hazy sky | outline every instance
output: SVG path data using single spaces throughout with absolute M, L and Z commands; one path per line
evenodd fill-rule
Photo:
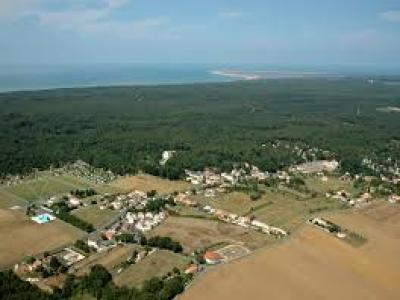
M 0 64 L 110 62 L 139 62 L 250 63 L 296 64 L 317 65 L 333 64 L 350 65 L 400 65 L 400 0 L 202 0 L 0 0 Z

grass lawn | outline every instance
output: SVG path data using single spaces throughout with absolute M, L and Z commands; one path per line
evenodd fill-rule
M 263 198 L 256 201 L 252 201 L 248 195 L 244 193 L 240 192 L 231 192 L 233 193 L 220 194 L 215 197 L 205 197 L 201 195 L 194 196 L 199 203 L 203 205 L 210 205 L 215 208 L 219 208 L 239 215 L 245 215 L 256 209 L 260 206 L 267 204 L 269 200 L 267 198 Z
M 101 210 L 97 207 L 99 206 L 92 205 L 91 206 L 83 207 L 72 211 L 72 214 L 85 221 L 91 224 L 95 227 L 99 227 L 111 219 L 118 214 L 118 211 L 107 209 Z
M 255 211 L 250 215 L 254 215 L 259 220 L 268 224 L 279 227 L 286 230 L 292 231 L 306 220 L 310 216 L 318 212 L 342 208 L 343 204 L 339 201 L 334 199 L 328 199 L 324 197 L 309 198 L 305 199 L 299 198 L 288 192 L 274 189 L 267 189 L 262 198 L 264 202 L 269 200 L 270 204 Z
M 307 177 L 305 180 L 306 184 L 309 189 L 318 193 L 320 193 L 324 194 L 329 191 L 337 191 L 343 189 L 351 193 L 355 193 L 359 191 L 353 187 L 353 181 L 344 181 L 339 179 L 341 178 L 333 177 L 328 177 L 328 181 L 324 182 L 325 181 L 322 181 L 320 177 L 312 176 L 314 177 Z
M 121 273 L 113 278 L 115 282 L 119 286 L 140 287 L 144 281 L 156 276 L 160 277 L 167 274 L 169 272 L 175 267 L 182 270 L 189 263 L 189 259 L 182 255 L 163 250 L 159 250 L 146 257 L 136 264 L 129 267 Z
M 89 272 L 92 266 L 99 264 L 105 267 L 110 273 L 115 273 L 119 267 L 119 265 L 131 256 L 135 248 L 139 248 L 139 246 L 131 245 L 122 245 L 111 249 L 108 251 L 100 253 L 96 253 L 85 259 L 74 266 L 74 270 L 77 270 L 76 274 L 81 275 L 85 274 Z
M 50 197 L 56 195 L 69 192 L 74 189 L 83 188 L 88 188 L 93 186 L 77 178 L 74 178 L 70 176 L 59 176 L 43 175 L 36 179 L 31 179 L 27 180 L 20 184 L 4 188 L 5 191 L 12 194 L 29 201 L 40 200 L 38 199 Z
M 160 194 L 167 194 L 171 193 L 175 191 L 183 191 L 187 190 L 191 188 L 191 184 L 183 181 L 173 181 L 145 174 L 139 174 L 139 175 L 120 178 L 109 184 L 111 185 L 109 186 L 120 189 L 127 191 L 138 190 L 146 192 L 153 190 L 156 190 Z

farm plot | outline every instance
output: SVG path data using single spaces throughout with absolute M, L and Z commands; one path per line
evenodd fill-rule
M 187 190 L 191 188 L 191 184 L 183 181 L 173 181 L 145 174 L 140 174 L 140 175 L 124 177 L 116 180 L 110 184 L 111 187 L 118 188 L 127 191 L 138 190 L 146 192 L 153 190 L 156 190 L 160 194 L 167 194 L 172 193 L 175 191 L 183 191 Z
M 336 191 L 343 190 L 347 191 L 351 193 L 357 193 L 358 191 L 353 185 L 353 181 L 344 181 L 339 178 L 335 177 L 327 177 L 327 181 L 322 181 L 321 177 L 311 176 L 313 177 L 308 177 L 304 180 L 308 188 L 312 191 L 319 193 L 324 194 L 329 191 Z
M 4 209 L 9 208 L 13 206 L 22 206 L 26 205 L 26 201 L 23 199 L 5 190 L 3 189 L 5 188 L 0 188 L 0 209 Z
M 43 175 L 36 179 L 27 180 L 19 184 L 12 186 L 4 188 L 5 191 L 12 194 L 29 201 L 33 201 L 64 193 L 70 192 L 71 190 L 81 188 L 88 188 L 93 186 L 84 181 L 82 181 L 77 178 L 73 178 L 69 176 L 59 176 Z
M 74 266 L 74 270 L 77 270 L 76 275 L 83 275 L 90 272 L 91 267 L 97 264 L 104 266 L 110 273 L 115 273 L 119 267 L 120 264 L 125 261 L 131 256 L 133 252 L 139 246 L 129 245 L 124 246 L 118 246 L 107 251 L 101 253 L 97 253 L 92 255 Z
M 150 279 L 155 276 L 161 277 L 172 271 L 173 268 L 175 267 L 181 270 L 191 261 L 189 259 L 182 255 L 163 250 L 159 250 L 149 255 L 137 263 L 129 267 L 121 273 L 114 277 L 114 280 L 117 285 L 121 286 L 140 287 L 144 281 Z
M 320 197 L 303 199 L 295 197 L 293 194 L 282 191 L 268 189 L 262 198 L 264 202 L 269 200 L 270 204 L 260 209 L 254 211 L 251 215 L 257 218 L 256 219 L 271 225 L 276 226 L 288 231 L 293 231 L 313 214 L 318 212 L 338 209 L 343 208 L 343 204 L 334 199 L 329 199 L 324 197 Z
M 195 218 L 177 217 L 169 217 L 166 221 L 152 231 L 150 235 L 169 236 L 182 244 L 184 251 L 190 253 L 195 250 L 201 248 L 207 248 L 222 244 L 242 244 L 251 250 L 276 241 L 273 237 L 248 229 L 218 221 L 208 220 Z
M 256 201 L 252 201 L 248 195 L 244 193 L 238 192 L 234 192 L 230 193 L 217 195 L 216 197 L 205 197 L 200 195 L 198 196 L 193 196 L 200 204 L 205 205 L 209 205 L 215 208 L 221 209 L 240 215 L 245 215 L 250 213 L 260 207 L 266 206 L 270 201 L 266 198 L 262 198 Z
M 199 278 L 182 296 L 183 300 L 212 299 L 262 299 L 266 297 L 279 300 L 300 299 L 400 299 L 400 289 L 398 285 L 400 277 L 400 263 L 398 259 L 398 253 L 400 249 L 400 206 L 394 208 L 387 205 L 377 204 L 379 206 L 357 211 L 349 211 L 338 213 L 329 213 L 329 218 L 342 226 L 365 235 L 368 241 L 362 247 L 354 247 L 312 226 L 303 226 L 299 232 L 290 240 L 275 247 L 263 249 L 254 254 L 228 264 L 219 266 L 211 270 L 204 276 Z
M 97 228 L 106 223 L 116 216 L 118 212 L 114 210 L 106 209 L 101 210 L 96 206 L 88 206 L 82 208 L 76 209 L 72 211 L 72 214 L 81 219 L 91 224 L 95 227 Z
M 70 225 L 58 220 L 45 224 L 40 225 L 33 222 L 20 211 L 13 211 L 0 209 L 0 267 L 8 266 L 28 256 L 33 255 L 49 250 L 60 247 L 66 244 L 71 243 L 83 235 L 81 231 Z

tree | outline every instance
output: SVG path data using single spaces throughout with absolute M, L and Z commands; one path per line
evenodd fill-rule
M 61 264 L 57 258 L 56 256 L 52 256 L 50 260 L 50 263 L 49 264 L 51 269 L 56 272 L 61 266 Z
M 157 293 L 162 289 L 164 285 L 162 280 L 157 277 L 154 277 L 149 280 L 146 280 L 143 284 L 142 290 L 146 292 L 153 293 L 153 294 Z

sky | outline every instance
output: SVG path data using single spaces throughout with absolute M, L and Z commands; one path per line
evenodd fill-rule
M 381 66 L 400 67 L 400 0 L 206 0 L 0 0 L 0 65 L 23 64 L 140 63 L 255 63 L 294 65 L 312 65 Z

